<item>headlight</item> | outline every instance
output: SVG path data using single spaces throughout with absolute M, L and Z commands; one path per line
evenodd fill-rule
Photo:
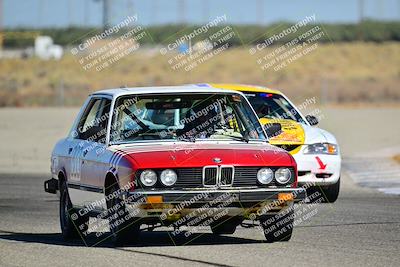
M 166 186 L 171 186 L 176 183 L 177 179 L 177 175 L 176 172 L 170 169 L 166 169 L 161 172 L 160 179 L 163 185 L 164 184 Z
M 261 168 L 257 173 L 257 180 L 262 184 L 269 184 L 273 179 L 273 171 L 269 168 Z
M 289 181 L 291 177 L 291 173 L 290 169 L 286 168 L 279 168 L 275 173 L 275 178 L 277 182 L 281 184 L 285 184 Z
M 148 170 L 144 170 L 140 175 L 140 179 L 141 183 L 145 186 L 153 186 L 157 181 L 157 175 L 153 170 L 147 169 Z
M 337 155 L 338 153 L 338 146 L 334 144 L 326 143 L 314 143 L 316 144 L 307 145 L 303 152 L 305 154 L 324 154 Z

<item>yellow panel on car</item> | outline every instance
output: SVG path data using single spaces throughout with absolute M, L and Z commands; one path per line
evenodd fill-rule
M 235 84 L 226 84 L 210 83 L 209 85 L 215 88 L 226 89 L 230 90 L 234 90 L 244 92 L 262 92 L 269 93 L 280 94 L 282 93 L 276 90 L 270 89 L 266 87 L 249 85 Z
M 271 144 L 280 146 L 285 145 L 299 145 L 296 149 L 288 151 L 292 154 L 297 153 L 300 148 L 300 145 L 304 145 L 305 139 L 305 133 L 303 127 L 299 123 L 292 120 L 282 119 L 275 119 L 261 118 L 260 121 L 261 124 L 264 125 L 268 123 L 280 123 L 282 132 L 278 135 L 271 138 L 269 140 Z

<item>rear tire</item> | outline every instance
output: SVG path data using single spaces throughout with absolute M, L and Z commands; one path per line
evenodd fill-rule
M 130 218 L 129 213 L 126 208 L 120 197 L 112 197 L 107 203 L 108 217 L 111 235 L 111 239 L 114 245 L 123 245 L 135 242 L 138 238 L 140 231 L 140 224 L 137 218 Z M 118 190 L 118 187 L 114 187 L 110 190 L 109 195 Z
M 340 187 L 340 177 L 337 182 L 334 184 L 326 186 L 322 186 L 320 189 L 321 192 L 325 203 L 334 203 L 337 199 L 339 195 Z
M 294 216 L 294 208 L 293 206 L 288 209 L 290 210 L 283 211 L 275 215 L 264 215 L 260 217 L 260 223 L 263 229 L 264 235 L 268 243 L 287 241 L 289 241 L 291 238 L 293 230 Z
M 60 203 L 59 207 L 60 223 L 62 234 L 63 240 L 69 240 L 75 238 L 81 237 L 83 235 L 87 234 L 87 232 L 89 221 L 89 216 L 80 216 L 78 212 L 74 210 L 71 202 L 69 196 L 66 184 L 67 183 L 63 182 L 60 189 Z

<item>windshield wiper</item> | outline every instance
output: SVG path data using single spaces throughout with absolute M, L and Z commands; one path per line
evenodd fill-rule
M 227 135 L 223 135 L 225 136 L 233 138 L 235 140 L 243 141 L 244 142 L 249 143 L 250 140 L 249 139 L 246 135 L 246 137 L 242 136 Z
M 196 139 L 195 141 L 195 138 L 184 138 L 180 137 L 175 140 L 179 141 L 190 142 L 195 143 Z

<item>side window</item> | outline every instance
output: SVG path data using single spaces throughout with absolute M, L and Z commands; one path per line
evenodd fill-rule
M 102 143 L 106 143 L 106 138 L 108 122 L 110 117 L 110 114 L 111 100 L 107 99 L 103 99 L 101 103 L 99 111 L 96 117 L 97 126 L 99 127 L 98 137 L 97 141 Z
M 80 128 L 79 129 L 81 133 L 87 132 L 92 126 L 94 126 L 96 116 L 99 111 L 101 100 L 102 99 L 92 99 L 88 106 L 88 108 L 85 112 L 85 113 L 81 119 L 80 124 Z
M 90 101 L 88 106 L 80 120 L 78 127 L 78 138 L 81 139 L 91 141 L 100 142 L 104 143 L 105 141 L 107 124 L 109 115 L 111 100 L 107 99 L 95 98 Z

